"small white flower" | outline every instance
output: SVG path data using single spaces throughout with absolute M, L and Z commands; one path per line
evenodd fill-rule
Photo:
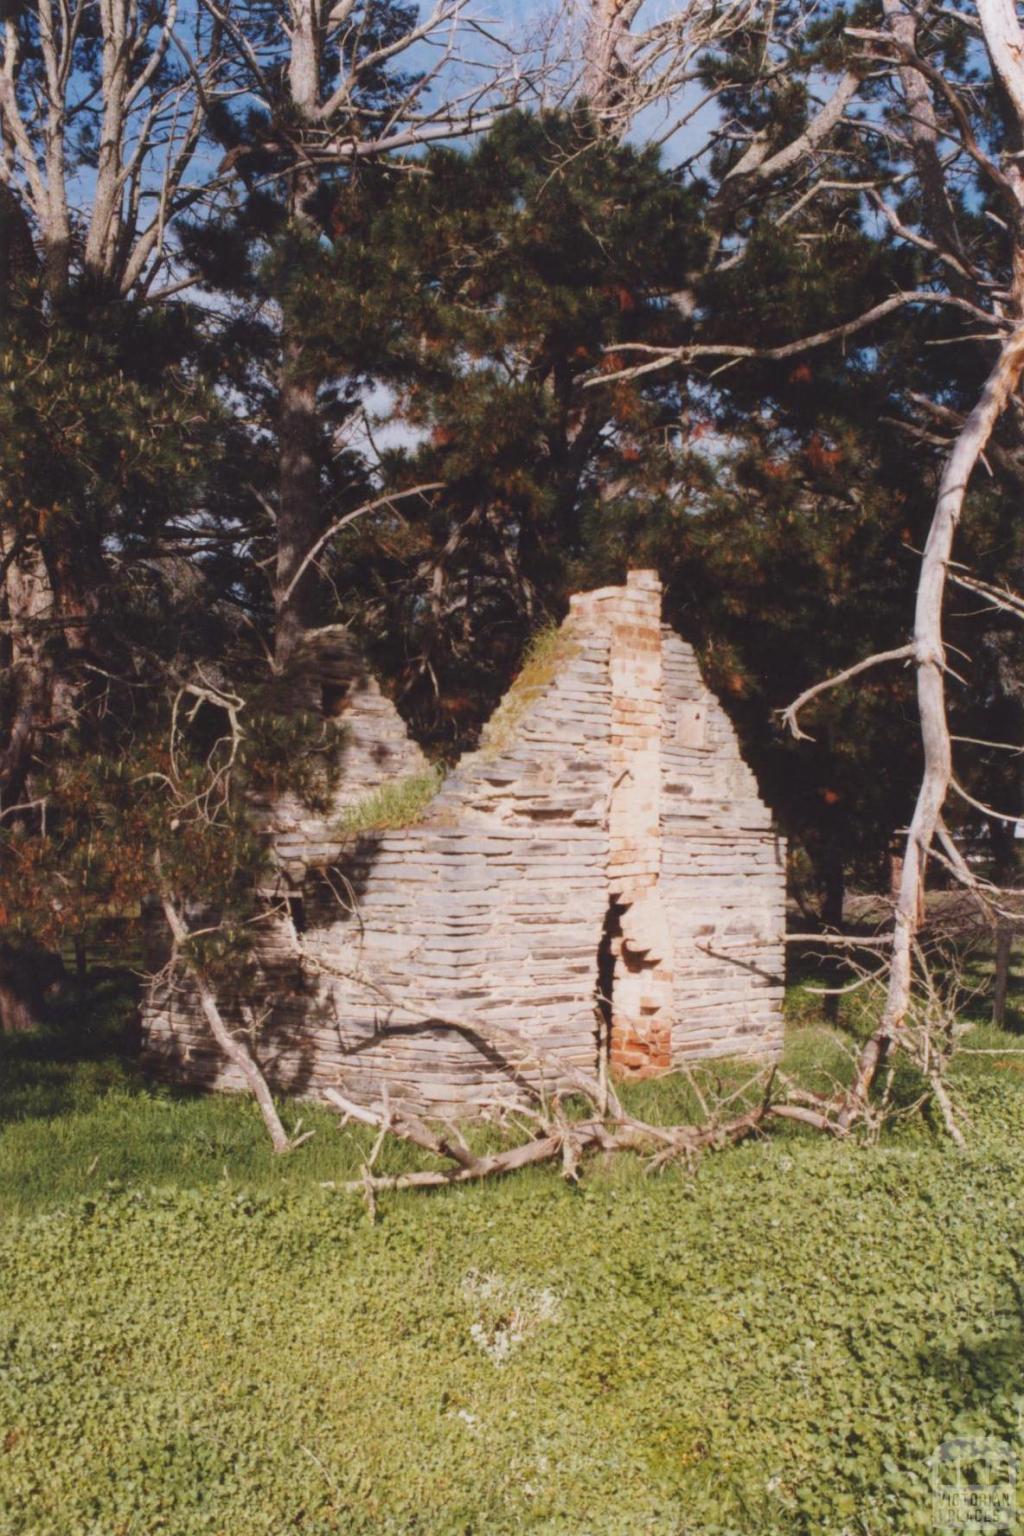
M 556 1319 L 560 1308 L 559 1297 L 548 1288 L 537 1291 L 521 1286 L 496 1274 L 481 1273 L 474 1270 L 467 1273 L 462 1282 L 463 1294 L 479 1308 L 481 1315 L 469 1326 L 470 1337 L 495 1366 L 506 1364 L 513 1350 L 539 1327 Z

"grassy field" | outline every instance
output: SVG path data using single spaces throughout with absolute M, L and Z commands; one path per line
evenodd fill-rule
M 953 1435 L 995 1435 L 1017 1452 L 1024 1396 L 1024 1072 L 1023 1039 L 979 1030 L 972 1043 L 999 1053 L 962 1059 L 956 1089 L 972 1120 L 968 1152 L 957 1154 L 925 1118 L 901 1122 L 875 1147 L 830 1144 L 795 1129 L 705 1160 L 695 1177 L 676 1170 L 650 1179 L 633 1163 L 591 1167 L 578 1189 L 541 1170 L 494 1186 L 388 1198 L 372 1226 L 359 1200 L 322 1186 L 357 1169 L 366 1143 L 318 1109 L 291 1108 L 317 1134 L 290 1159 L 274 1161 L 248 1102 L 188 1097 L 148 1086 L 112 1052 L 50 1039 L 0 1041 L 0 1526 L 3 1536 L 282 1536 L 286 1533 L 556 1533 L 574 1536 L 893 1533 L 936 1530 L 929 1456 Z M 845 1039 L 806 1021 L 791 1028 L 789 1066 L 806 1079 L 812 1062 L 845 1060 Z M 672 1088 L 641 1091 L 648 1112 L 669 1112 Z M 807 1021 L 812 1007 L 797 997 L 793 1015 Z

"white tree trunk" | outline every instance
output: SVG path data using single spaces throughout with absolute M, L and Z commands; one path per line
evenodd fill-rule
M 887 997 L 882 1021 L 860 1054 L 847 1120 L 858 1114 L 890 1046 L 904 1025 L 911 1004 L 914 944 L 921 920 L 921 893 L 926 866 L 952 780 L 952 746 L 946 710 L 943 605 L 948 567 L 970 477 L 997 422 L 1019 382 L 1024 363 L 1024 327 L 1022 323 L 1003 346 L 976 405 L 964 423 L 945 466 L 921 566 L 915 607 L 914 652 L 924 769 L 907 840 L 897 896 Z
M 1017 205 L 1012 254 L 1012 276 L 1007 308 L 1014 321 L 979 398 L 960 429 L 943 472 L 919 575 L 913 641 L 924 768 L 908 836 L 895 908 L 891 964 L 885 1007 L 881 1023 L 861 1052 L 846 1117 L 852 1120 L 862 1107 L 892 1042 L 899 1037 L 911 1005 L 915 940 L 922 920 L 922 895 L 925 870 L 953 778 L 952 745 L 946 709 L 943 604 L 949 561 L 970 478 L 1000 417 L 1018 387 L 1024 365 L 1024 261 L 1020 233 L 1024 216 L 1024 181 L 1014 159 L 1004 173 Z M 1024 142 L 1024 38 L 1012 0 L 976 0 L 978 16 L 993 69 L 1001 80 L 1018 121 L 1018 142 Z M 913 45 L 913 26 L 904 21 L 894 0 L 886 0 L 886 11 L 894 32 L 905 48 Z M 915 145 L 919 169 L 931 122 L 927 116 L 915 126 Z M 907 71 L 902 78 L 912 116 L 918 93 Z M 941 226 L 932 232 L 941 241 Z

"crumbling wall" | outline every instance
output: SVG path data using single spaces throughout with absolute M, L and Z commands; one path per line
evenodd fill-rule
M 559 1082 L 550 1060 L 594 1067 L 603 1019 L 610 1023 L 612 1064 L 621 1075 L 661 1071 L 683 1056 L 738 1050 L 772 1052 L 778 1048 L 783 889 L 781 855 L 725 715 L 705 689 L 691 649 L 660 624 L 661 589 L 653 573 L 636 572 L 626 585 L 581 595 L 573 603 L 552 655 L 552 675 L 505 715 L 516 723 L 508 741 L 494 730 L 486 747 L 461 762 L 416 824 L 339 840 L 337 816 L 318 820 L 278 807 L 274 838 L 301 917 L 304 966 L 294 966 L 298 935 L 287 915 L 264 936 L 264 1048 L 280 1086 L 312 1095 L 338 1082 L 356 1094 L 379 1094 L 381 1083 L 430 1112 L 469 1111 L 514 1091 L 518 1076 Z M 371 689 L 353 697 L 346 804 L 384 780 L 426 766 L 389 702 Z M 230 1079 L 210 1049 L 189 993 L 164 990 L 150 998 L 149 1051 L 170 1070 L 230 1086 Z M 510 1025 L 544 1056 L 465 1029 L 462 1019 Z M 598 994 L 612 989 L 603 1013 Z
M 412 740 L 394 704 L 382 694 L 377 678 L 360 669 L 350 679 L 343 701 L 336 706 L 335 717 L 341 726 L 339 781 L 329 815 L 316 814 L 291 793 L 281 796 L 265 809 L 265 823 L 279 862 L 295 886 L 300 887 L 310 866 L 331 861 L 338 851 L 337 823 L 347 808 L 387 781 L 428 771 L 429 765 L 419 746 Z
M 517 1070 L 541 1077 L 546 1069 L 440 1021 L 422 1024 L 431 1014 L 511 1024 L 546 1052 L 586 1065 L 594 1061 L 596 952 L 604 910 L 609 711 L 608 646 L 605 633 L 569 623 L 551 683 L 527 710 L 505 750 L 484 750 L 466 759 L 446 782 L 419 824 L 362 840 L 334 862 L 355 896 L 351 911 L 340 916 L 327 905 L 306 939 L 312 958 L 330 973 L 326 986 L 331 1016 L 338 1021 L 331 1064 L 336 1070 L 340 1045 L 348 1083 L 357 1091 L 369 1091 L 385 1075 L 396 1091 L 438 1108 L 477 1102 L 513 1086 Z

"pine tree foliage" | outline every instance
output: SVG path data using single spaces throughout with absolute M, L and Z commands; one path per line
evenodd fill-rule
M 679 408 L 675 386 L 591 391 L 585 385 L 624 339 L 682 340 L 688 324 L 671 299 L 681 262 L 696 260 L 703 241 L 695 196 L 653 154 L 595 142 L 586 115 L 512 115 L 469 152 L 433 151 L 415 175 L 385 170 L 340 200 L 334 218 L 347 229 L 326 267 L 292 295 L 298 325 L 332 377 L 364 374 L 388 401 L 391 445 L 381 451 L 381 471 L 391 488 L 439 482 L 443 489 L 353 526 L 336 548 L 334 579 L 384 664 L 397 679 L 404 707 L 422 732 L 440 742 L 466 740 L 495 704 L 531 630 L 563 608 L 589 557 L 590 529 L 610 501 L 641 498 L 664 481 L 666 456 L 652 445 Z

